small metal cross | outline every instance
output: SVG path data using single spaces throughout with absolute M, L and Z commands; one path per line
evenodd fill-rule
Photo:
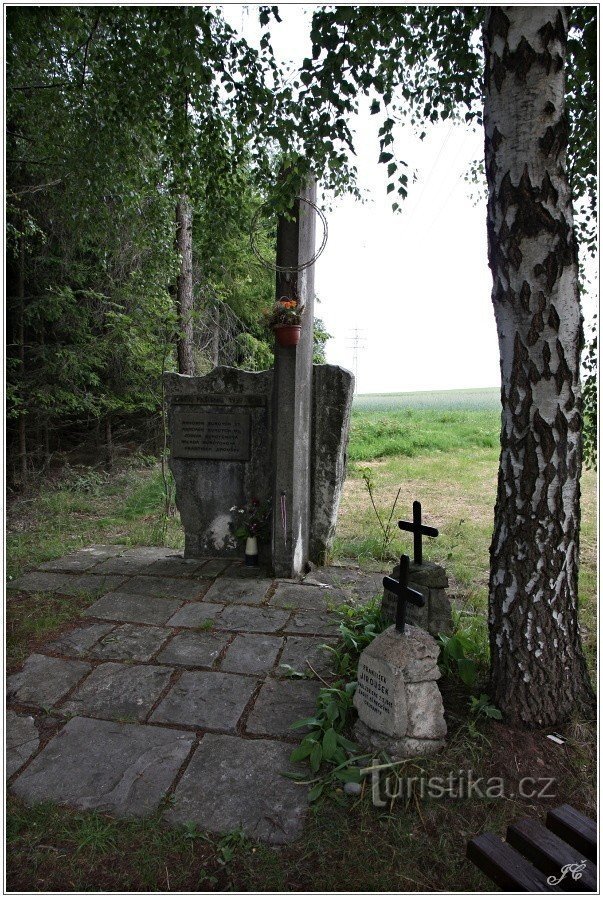
M 395 594 L 397 598 L 396 619 L 396 630 L 401 633 L 405 633 L 406 607 L 406 603 L 409 602 L 418 607 L 423 607 L 425 604 L 425 599 L 421 593 L 408 587 L 408 577 L 410 560 L 408 556 L 402 555 L 400 559 L 400 570 L 399 579 L 397 580 L 389 576 L 384 577 L 383 584 L 385 588 Z
M 421 524 L 421 503 L 418 501 L 413 501 L 413 522 L 403 521 L 398 521 L 399 528 L 406 531 L 412 532 L 414 536 L 414 563 L 418 565 L 422 565 L 422 535 L 433 537 L 438 536 L 439 531 L 435 528 L 426 526 Z

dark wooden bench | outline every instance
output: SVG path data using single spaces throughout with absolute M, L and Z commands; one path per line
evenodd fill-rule
M 509 891 L 544 891 L 563 892 L 572 891 L 597 892 L 596 860 L 597 842 L 596 823 L 566 804 L 548 812 L 545 826 L 533 819 L 524 818 L 508 826 L 506 841 L 492 833 L 485 833 L 472 839 L 467 845 L 467 857 L 501 889 Z M 549 882 L 551 878 L 559 881 L 556 885 Z

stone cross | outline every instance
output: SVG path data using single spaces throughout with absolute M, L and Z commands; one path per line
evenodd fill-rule
M 402 555 L 400 558 L 400 568 L 399 581 L 389 576 L 384 577 L 383 584 L 385 588 L 395 594 L 397 598 L 396 621 L 396 630 L 401 633 L 405 633 L 406 603 L 409 602 L 418 607 L 423 607 L 425 603 L 425 599 L 421 593 L 408 587 L 408 577 L 410 560 L 408 556 Z
M 406 531 L 412 532 L 414 536 L 414 563 L 417 565 L 422 565 L 422 536 L 437 537 L 439 532 L 436 528 L 426 526 L 421 524 L 421 505 L 419 501 L 413 501 L 413 522 L 403 521 L 398 521 L 399 528 Z

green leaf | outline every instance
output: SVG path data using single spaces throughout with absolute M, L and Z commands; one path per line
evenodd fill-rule
M 337 748 L 337 735 L 334 729 L 331 726 L 325 733 L 322 743 L 322 747 L 323 755 L 326 760 L 330 760 L 333 756 Z
M 313 748 L 310 757 L 310 765 L 312 772 L 316 773 L 320 766 L 322 761 L 323 755 L 322 747 L 320 743 L 317 743 Z
M 459 675 L 461 679 L 467 686 L 472 687 L 475 682 L 477 674 L 476 664 L 472 659 L 460 658 L 457 662 Z
M 301 719 L 290 725 L 290 729 L 299 729 L 305 727 L 321 727 L 321 722 L 318 718 L 314 717 L 309 717 L 307 718 Z
M 357 783 L 361 782 L 362 777 L 359 768 L 355 767 L 351 767 L 336 771 L 335 772 L 335 777 L 343 782 L 352 782 Z
M 293 762 L 298 762 L 308 757 L 311 753 L 313 749 L 313 744 L 308 744 L 302 743 L 291 752 L 290 759 Z
M 324 787 L 324 783 L 318 783 L 312 788 L 308 794 L 308 798 L 310 802 L 316 801 L 322 794 Z

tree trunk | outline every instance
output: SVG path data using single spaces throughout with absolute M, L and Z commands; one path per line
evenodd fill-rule
M 19 250 L 18 295 L 18 331 L 17 340 L 20 364 L 21 390 L 23 401 L 21 408 L 24 409 L 24 397 L 26 392 L 25 379 L 25 239 L 21 235 Z M 28 484 L 28 467 L 26 421 L 26 413 L 22 410 L 19 415 L 18 420 L 19 462 L 21 485 L 22 489 L 26 489 Z
M 177 347 L 179 373 L 193 376 L 195 372 L 193 345 L 193 290 L 192 267 L 192 211 L 187 195 L 182 195 L 178 201 L 176 211 L 176 221 L 177 229 L 176 246 L 181 258 L 180 271 L 177 281 L 177 294 L 176 299 L 179 322 L 179 333 Z
M 107 416 L 105 419 L 105 456 L 107 468 L 111 469 L 113 465 L 113 449 L 112 426 L 111 416 Z
M 489 7 L 484 27 L 485 73 L 485 155 L 488 186 L 488 249 L 501 360 L 502 433 L 499 474 L 493 538 L 490 550 L 489 618 L 492 698 L 511 721 L 531 726 L 549 726 L 561 722 L 574 712 L 589 712 L 593 697 L 578 630 L 577 601 L 579 537 L 579 481 L 581 470 L 581 402 L 579 373 L 581 334 L 576 248 L 566 165 L 567 121 L 564 109 L 564 64 L 568 22 L 564 7 Z
M 219 363 L 220 333 L 220 309 L 217 302 L 212 311 L 212 330 L 211 353 L 211 360 L 214 367 L 218 367 Z

